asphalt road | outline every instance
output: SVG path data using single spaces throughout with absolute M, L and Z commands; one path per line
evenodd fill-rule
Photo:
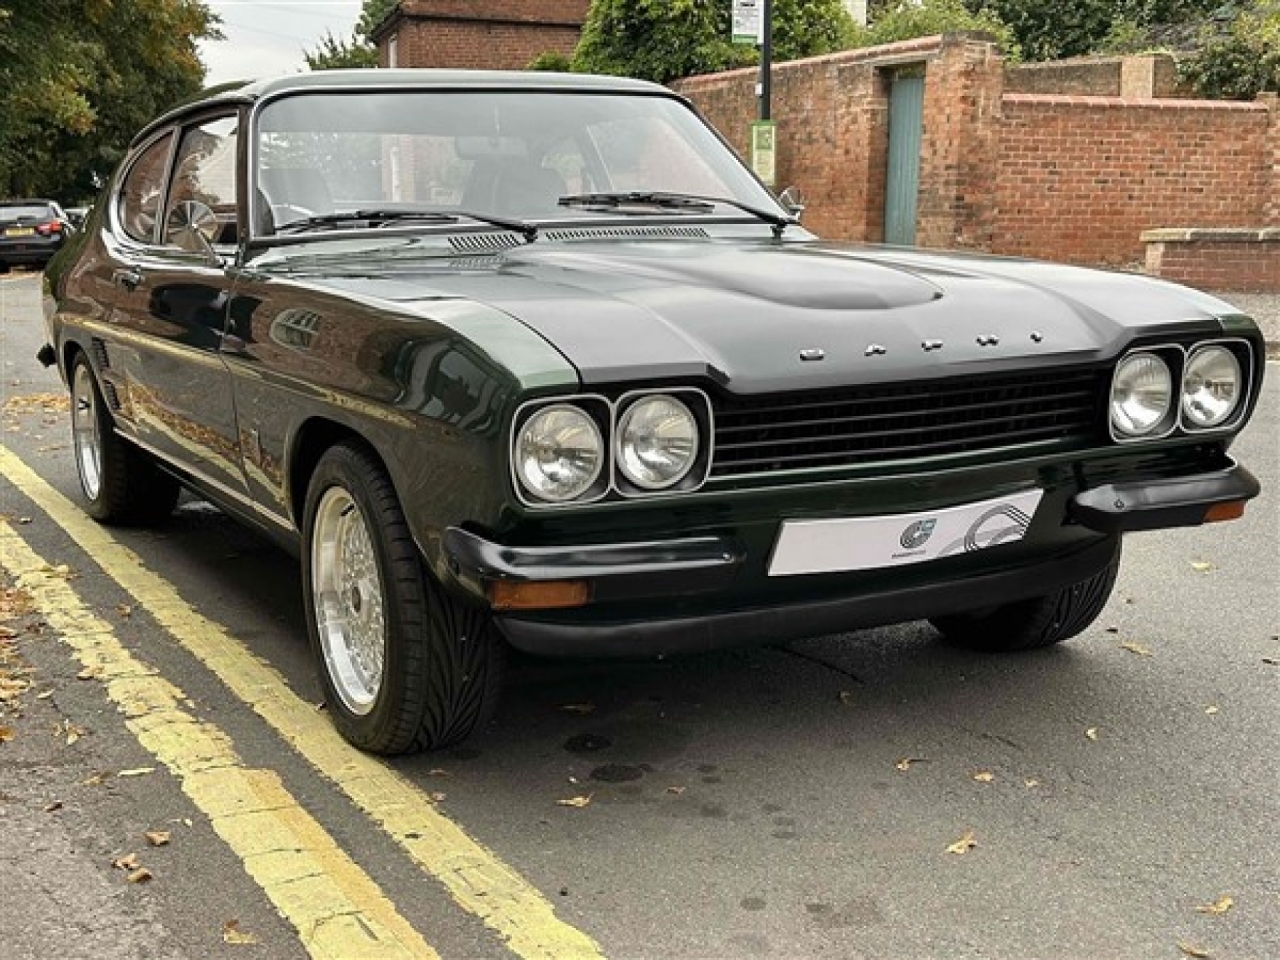
M 1280 401 L 1280 373 L 1272 363 L 1261 407 L 1234 452 L 1263 479 L 1264 492 L 1241 522 L 1129 537 L 1117 592 L 1103 618 L 1082 637 L 1057 649 L 995 659 L 944 648 L 923 623 L 665 663 L 516 663 L 501 716 L 466 748 L 388 763 L 331 744 L 307 653 L 295 563 L 206 505 L 191 500 L 159 531 L 105 530 L 76 517 L 76 484 L 62 384 L 31 359 L 41 339 L 35 277 L 0 277 L 0 596 L 0 683 L 0 958 L 343 956 L 355 936 L 401 929 L 364 956 L 694 958 L 1262 958 L 1280 956 L 1280 696 Z M 157 739 L 156 702 L 171 693 L 177 736 Z M 284 829 L 296 844 L 236 829 L 251 817 Z M 245 814 L 230 799 L 245 782 L 265 802 Z M 347 934 L 326 941 L 335 922 L 349 922 Z M 15 569 L 31 590 L 14 593 Z

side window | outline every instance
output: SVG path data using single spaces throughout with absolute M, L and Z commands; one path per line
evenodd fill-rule
M 179 145 L 163 228 L 163 242 L 191 249 L 191 230 L 199 231 L 212 244 L 232 244 L 236 242 L 236 222 L 238 117 L 228 116 L 207 121 L 185 130 Z
M 155 233 L 163 190 L 165 169 L 173 138 L 173 134 L 167 134 L 145 149 L 136 160 L 126 176 L 121 189 L 118 212 L 125 233 L 134 240 L 146 243 L 155 243 Z

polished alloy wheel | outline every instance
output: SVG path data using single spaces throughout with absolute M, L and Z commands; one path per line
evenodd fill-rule
M 313 599 L 317 629 L 326 670 L 343 705 L 354 714 L 362 716 L 370 713 L 381 689 L 387 641 L 383 589 L 372 539 L 362 512 L 345 488 L 334 486 L 325 491 L 315 513 L 311 553 Z
M 102 490 L 102 443 L 97 406 L 97 395 L 92 373 L 87 363 L 80 363 L 76 367 L 72 383 L 72 422 L 74 451 L 84 493 L 91 500 L 97 500 Z

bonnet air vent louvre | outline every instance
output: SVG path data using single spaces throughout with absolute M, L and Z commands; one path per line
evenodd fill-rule
M 541 235 L 549 240 L 560 241 L 607 239 L 705 239 L 710 236 L 704 229 L 692 227 L 658 226 L 637 226 L 633 227 L 609 227 L 566 229 L 561 228 L 544 230 Z
M 521 245 L 525 242 L 517 235 L 502 233 L 479 233 L 450 236 L 449 241 L 454 250 L 470 253 L 481 252 L 501 252 Z
M 747 398 L 721 398 L 715 405 L 715 446 L 711 477 L 741 476 L 784 470 L 868 465 L 886 461 L 965 453 L 1050 441 L 1093 441 L 1099 438 L 1108 381 L 1107 371 L 1068 370 L 958 378 L 930 383 L 893 383 Z

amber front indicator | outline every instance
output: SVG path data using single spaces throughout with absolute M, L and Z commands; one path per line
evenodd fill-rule
M 488 584 L 488 595 L 492 608 L 499 611 L 544 609 L 578 607 L 586 604 L 590 596 L 589 582 L 585 580 L 563 580 L 559 581 L 534 581 L 522 582 L 498 581 Z
M 1245 510 L 1245 501 L 1235 501 L 1217 504 L 1209 508 L 1205 514 L 1203 522 L 1208 523 L 1232 520 L 1242 517 Z

